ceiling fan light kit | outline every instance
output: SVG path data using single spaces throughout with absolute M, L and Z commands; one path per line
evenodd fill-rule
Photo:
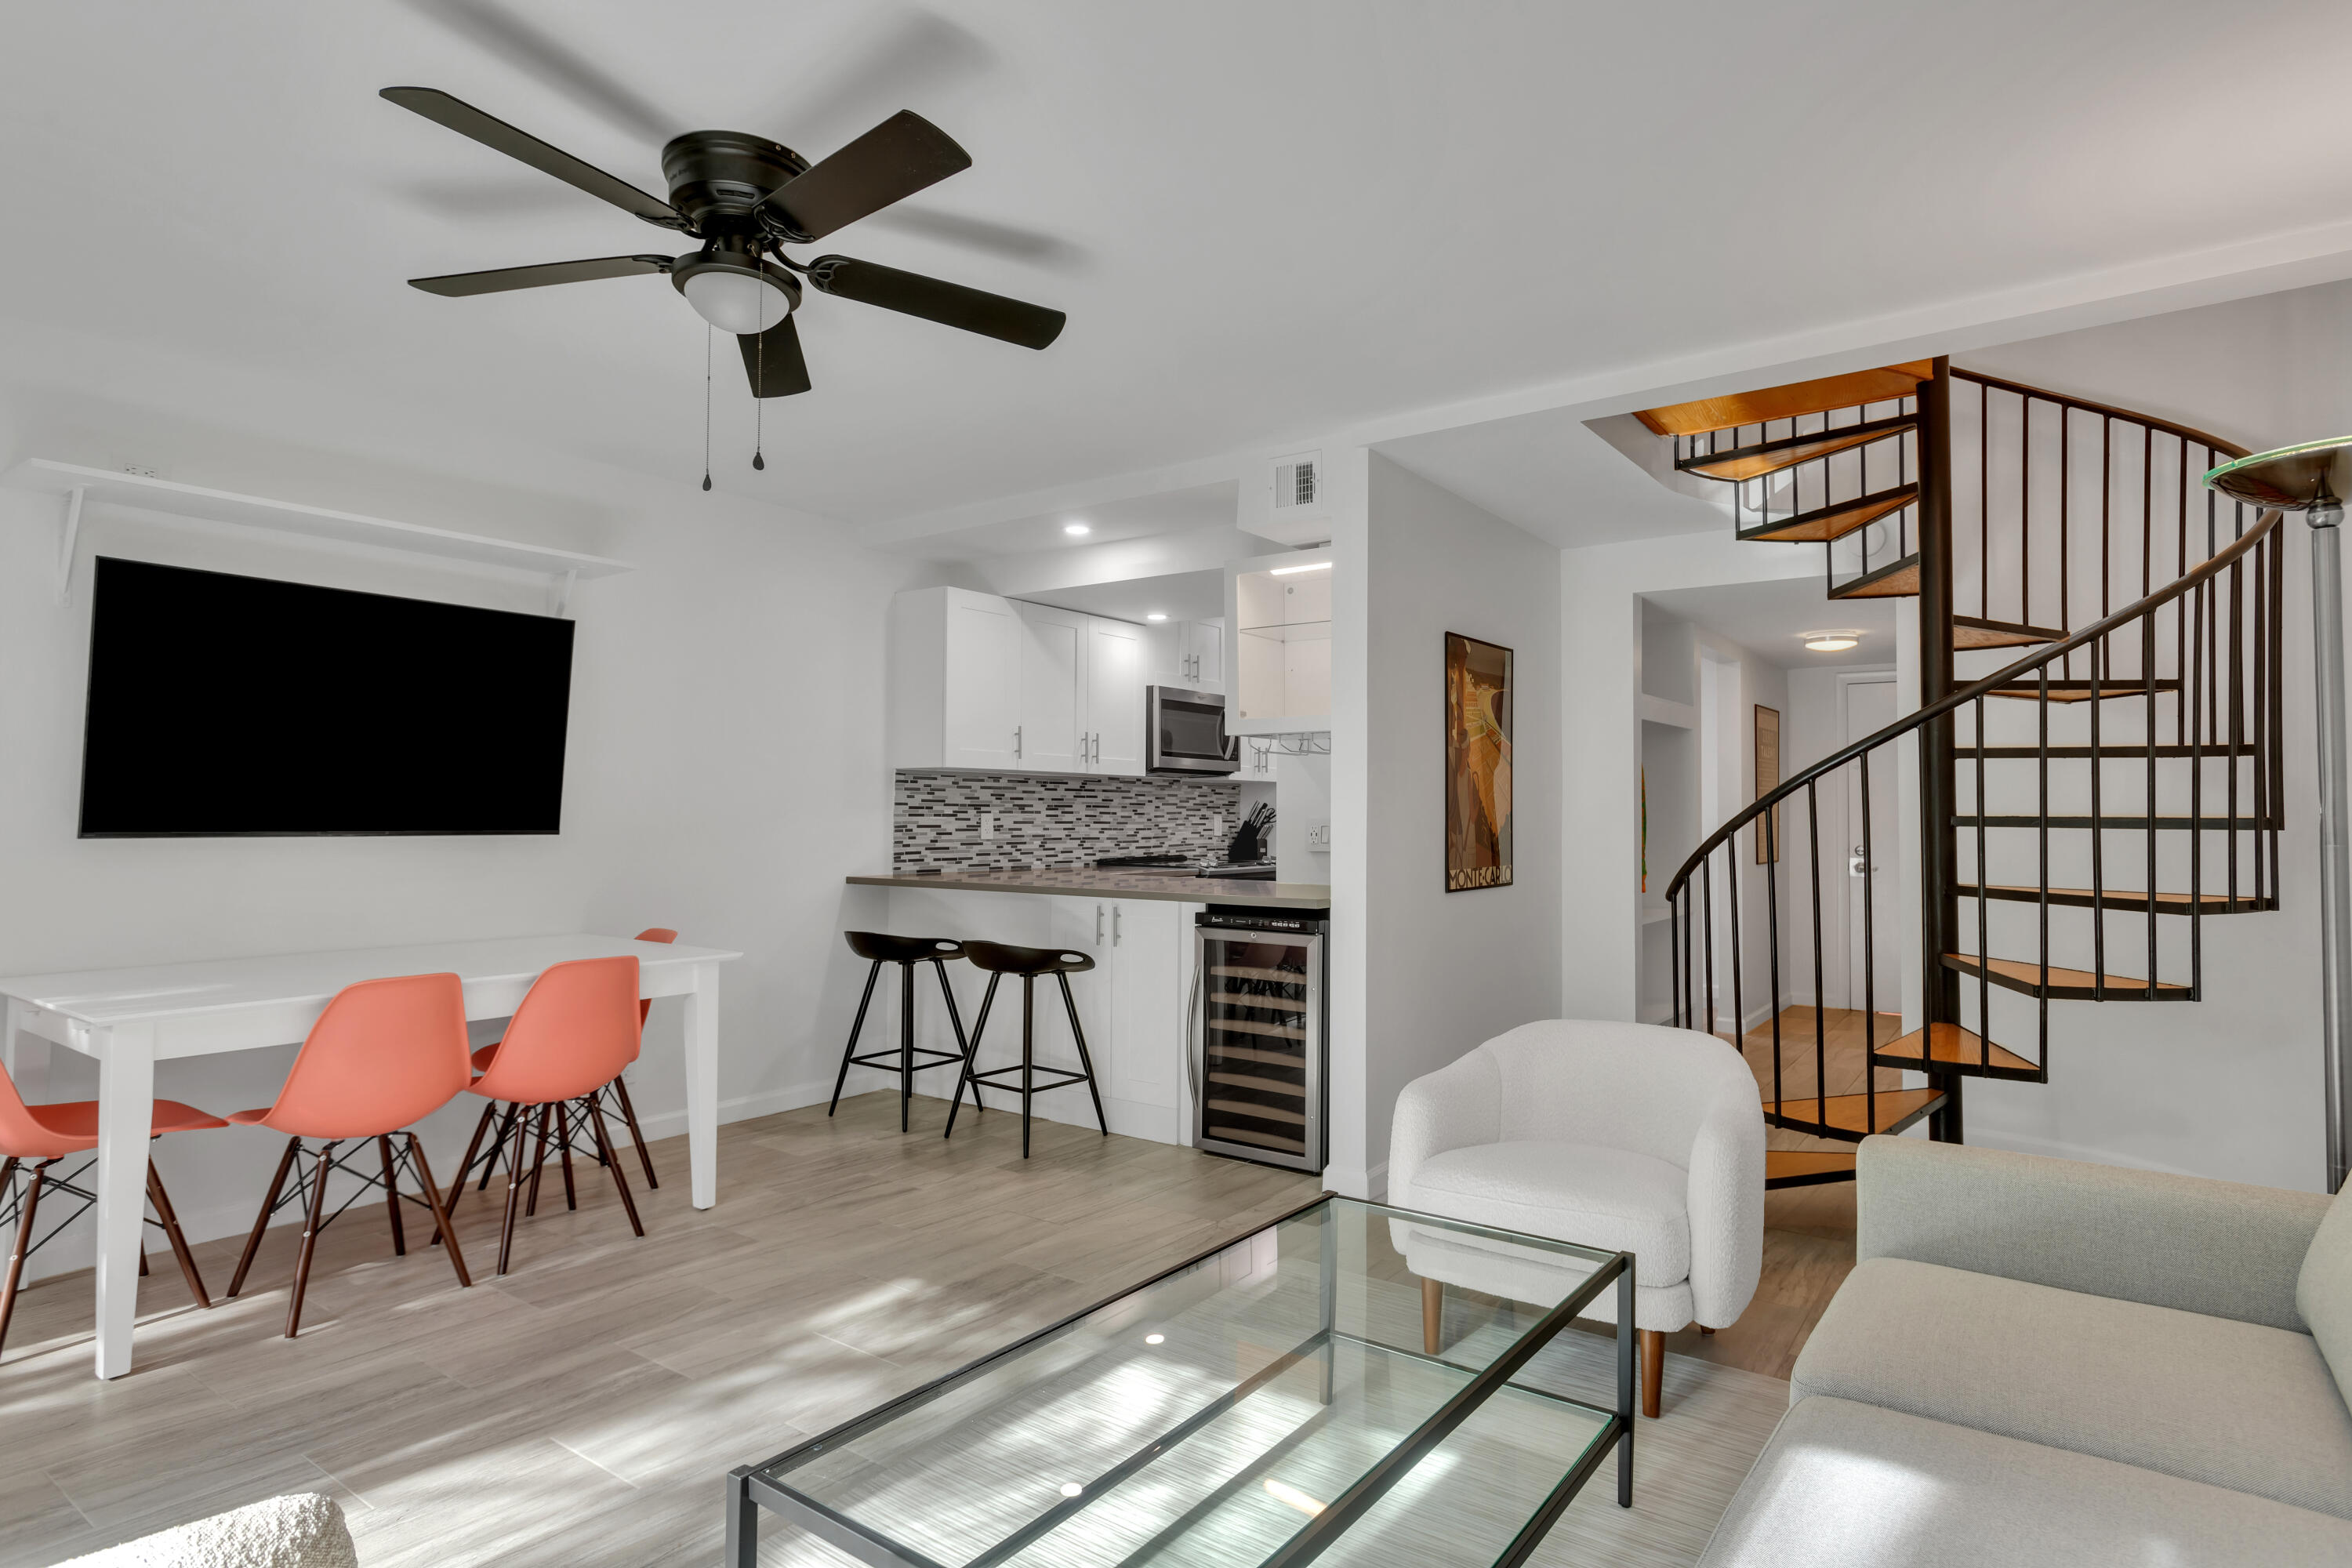
M 812 388 L 794 323 L 807 281 L 817 291 L 1038 351 L 1055 342 L 1066 320 L 1061 311 L 853 258 L 828 254 L 804 264 L 784 254 L 782 247 L 808 245 L 970 166 L 971 159 L 945 132 L 904 110 L 814 164 L 781 143 L 743 132 L 703 130 L 675 137 L 660 153 L 668 200 L 654 196 L 436 89 L 394 86 L 381 90 L 386 100 L 574 186 L 641 219 L 702 241 L 702 248 L 684 256 L 635 254 L 413 279 L 414 288 L 447 298 L 630 276 L 666 273 L 688 305 L 711 326 L 737 337 L 754 398 L 792 395 Z

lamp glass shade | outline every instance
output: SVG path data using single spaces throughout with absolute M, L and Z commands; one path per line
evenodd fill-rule
M 778 324 L 789 312 L 792 301 L 783 289 L 768 279 L 748 273 L 710 268 L 684 279 L 681 290 L 691 307 L 709 323 L 722 331 L 740 336 L 757 335 Z

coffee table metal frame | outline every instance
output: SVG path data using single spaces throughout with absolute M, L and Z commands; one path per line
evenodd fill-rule
M 1332 1343 L 1342 1340 L 1475 1373 L 1469 1381 L 1257 1567 L 1298 1568 L 1313 1561 L 1614 1281 L 1617 1287 L 1617 1400 L 1614 1411 L 1520 1386 L 1520 1390 L 1609 1419 L 1497 1559 L 1493 1568 L 1519 1568 L 1613 1445 L 1618 1458 L 1618 1505 L 1632 1506 L 1636 1335 L 1626 1328 L 1634 1317 L 1635 1260 L 1630 1252 L 1610 1254 L 1584 1282 L 1490 1363 L 1479 1369 L 1348 1333 L 1336 1328 L 1338 1248 L 1329 1236 L 1321 1246 L 1321 1327 L 1296 1347 L 1104 1473 L 1079 1496 L 1066 1500 L 967 1564 L 943 1565 L 773 1479 L 795 1466 L 918 1408 L 988 1369 L 1000 1365 L 1141 1290 L 1203 1263 L 1242 1241 L 1332 1204 L 1339 1195 L 1328 1193 L 1207 1249 L 758 1465 L 738 1467 L 728 1477 L 725 1560 L 730 1568 L 756 1568 L 760 1510 L 765 1507 L 874 1568 L 988 1568 L 1007 1560 L 1290 1367 L 1323 1352 L 1325 1397 L 1329 1398 Z M 1367 1202 L 1387 1218 L 1509 1236 L 1488 1227 Z

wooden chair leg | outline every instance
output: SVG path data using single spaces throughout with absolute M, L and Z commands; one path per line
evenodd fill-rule
M 557 1108 L 556 1126 L 561 1168 L 567 1211 L 577 1211 L 577 1204 L 572 1152 L 572 1124 L 570 1106 Z
M 280 1199 L 286 1180 L 299 1152 L 299 1139 L 289 1140 L 226 1293 L 232 1300 L 240 1293 L 271 1217 Z
M 148 1277 L 151 1272 L 151 1268 L 142 1237 L 141 1249 L 139 1253 L 139 1274 L 142 1279 Z
M 505 1149 L 507 1138 L 512 1131 L 520 1116 L 521 1108 L 516 1105 L 509 1105 L 499 1135 L 498 1148 L 502 1153 Z M 497 1169 L 498 1156 L 494 1156 L 486 1164 L 475 1189 L 485 1194 L 488 1184 Z M 462 1172 L 458 1179 L 461 1184 L 466 1178 Z
M 528 1144 L 529 1130 L 527 1123 L 513 1123 L 512 1152 L 509 1163 L 509 1184 L 496 1273 L 503 1277 L 509 1270 L 512 1244 L 524 1179 L 523 1169 L 525 1150 Z
M 326 1184 L 335 1143 L 331 1142 L 320 1145 L 313 1177 L 310 1204 L 303 1231 L 289 1305 L 285 1338 L 296 1338 L 306 1293 L 308 1277 L 314 1255 L 318 1234 L 324 1223 Z
M 551 1107 L 544 1104 L 540 1107 L 535 1151 L 524 1213 L 524 1217 L 534 1217 L 547 1149 Z
M 630 1099 L 625 1078 L 616 1077 L 610 1087 L 614 1090 L 622 1117 L 631 1137 L 649 1189 L 658 1189 L 657 1177 Z
M 0 1349 L 5 1349 L 5 1341 L 19 1288 L 24 1263 L 30 1250 L 38 1199 L 44 1184 L 49 1160 L 35 1164 L 31 1179 L 20 1206 L 18 1221 L 4 1279 L 0 1279 Z
M 1702 1324 L 1699 1328 L 1699 1331 L 1702 1336 L 1712 1336 L 1717 1331 L 1713 1328 Z
M 379 1149 L 390 1227 L 395 1256 L 405 1257 L 404 1228 L 391 1138 L 387 1135 L 376 1139 Z
M 1660 1414 L 1664 1349 L 1662 1331 L 1642 1330 L 1639 1333 L 1639 1352 L 1642 1374 L 1642 1406 L 1643 1415 L 1655 1419 Z
M 470 1288 L 471 1281 L 451 1224 L 448 1211 L 436 1184 L 420 1142 L 413 1131 L 406 1134 L 408 1150 L 415 1173 L 436 1221 L 436 1240 L 446 1240 L 447 1252 L 462 1288 Z
M 445 1203 L 446 1210 L 453 1215 L 467 1183 L 484 1139 L 495 1121 L 498 1110 L 497 1102 L 486 1102 L 482 1115 L 478 1120 Z M 428 1245 L 439 1245 L 442 1234 L 437 1230 Z M 489 1157 L 492 1166 L 496 1162 L 496 1151 L 492 1150 Z
M 1444 1286 L 1435 1279 L 1423 1277 L 1422 1280 L 1422 1305 L 1424 1353 L 1434 1356 L 1441 1352 L 1444 1306 Z
M 159 1173 L 151 1163 L 147 1175 L 148 1196 L 164 1230 L 175 1259 L 192 1295 L 201 1308 L 209 1310 L 213 1306 Z
M 631 1193 L 612 1144 L 600 1110 L 592 1095 L 588 1100 L 589 1112 L 599 1148 L 612 1174 L 634 1232 L 641 1238 L 645 1232 Z

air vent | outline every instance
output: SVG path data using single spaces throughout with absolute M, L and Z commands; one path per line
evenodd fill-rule
M 1279 459 L 1276 462 L 1274 483 L 1274 508 L 1277 512 L 1313 507 L 1319 500 L 1319 453 L 1302 454 Z

